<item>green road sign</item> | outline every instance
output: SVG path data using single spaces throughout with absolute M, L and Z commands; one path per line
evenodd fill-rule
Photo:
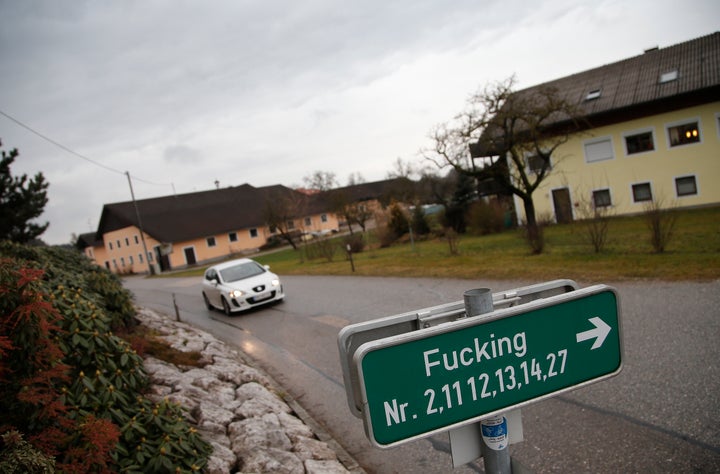
M 364 420 L 369 439 L 379 447 L 387 447 L 476 421 L 491 415 L 616 375 L 621 370 L 622 356 L 619 299 L 614 289 L 603 284 L 475 317 L 366 343 L 359 347 L 354 356 L 360 378 Z

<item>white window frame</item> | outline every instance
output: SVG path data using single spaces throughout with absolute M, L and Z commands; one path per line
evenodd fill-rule
M 658 81 L 659 84 L 663 84 L 667 83 L 672 82 L 678 79 L 679 75 L 679 73 L 678 69 L 672 69 L 664 72 L 660 74 Z
M 326 223 L 328 222 L 328 218 L 327 214 L 321 214 L 320 218 L 322 223 Z
M 530 159 L 539 155 L 536 153 L 525 152 L 524 157 L 525 169 L 527 174 L 534 173 L 532 174 L 537 174 L 530 164 Z M 549 165 L 547 169 L 547 172 L 551 171 L 553 168 L 552 156 L 549 159 Z
M 689 146 L 698 145 L 703 143 L 703 139 L 702 124 L 700 117 L 693 117 L 665 124 L 665 133 L 666 143 L 669 150 L 683 148 Z M 673 145 L 671 143 L 670 132 L 670 128 L 686 125 L 692 123 L 697 123 L 698 131 L 698 141 L 683 144 Z
M 308 227 L 312 226 L 312 218 L 310 217 L 305 217 L 304 220 L 304 224 L 307 228 Z
M 625 156 L 637 156 L 655 152 L 657 149 L 657 141 L 654 127 L 648 127 L 646 128 L 638 129 L 626 132 L 622 134 L 622 139 Z M 652 138 L 653 144 L 653 150 L 642 151 L 633 153 L 628 153 L 627 142 L 627 138 L 630 137 L 643 134 L 650 132 Z
M 248 230 L 250 238 L 257 238 L 259 234 L 257 228 L 251 228 Z
M 206 243 L 208 248 L 212 248 L 217 246 L 217 240 L 215 236 L 208 236 L 210 237 L 206 237 Z M 211 241 L 212 239 L 212 243 Z
M 588 101 L 595 100 L 601 97 L 602 91 L 601 87 L 597 89 L 595 89 L 589 90 L 585 98 L 585 101 Z
M 652 202 L 655 198 L 654 188 L 651 181 L 643 181 L 630 184 L 630 195 L 634 204 L 643 204 L 648 202 Z M 634 187 L 639 185 L 648 185 L 650 189 L 650 200 L 638 201 L 635 198 Z
M 677 176 L 673 178 L 673 186 L 675 193 L 676 198 L 679 199 L 687 198 L 696 197 L 700 195 L 699 183 L 697 177 L 697 175 L 693 174 L 683 175 Z M 679 195 L 677 187 L 677 180 L 685 178 L 693 178 L 695 183 L 695 194 L 689 194 Z
M 613 207 L 613 200 L 612 193 L 609 187 L 605 187 L 607 188 L 601 188 L 593 189 L 591 192 L 591 201 L 593 205 L 594 209 L 599 207 L 604 208 L 609 208 Z M 602 191 L 606 191 L 608 195 L 610 202 L 607 206 L 596 206 L 595 198 L 595 194 L 596 192 L 600 192 Z
M 587 164 L 596 163 L 615 159 L 615 150 L 613 141 L 612 136 L 605 136 L 603 137 L 599 137 L 584 141 L 583 144 L 584 159 Z M 595 145 L 604 142 L 609 142 L 611 153 L 612 151 L 612 156 L 598 159 L 590 160 L 588 159 L 587 148 L 588 145 Z
M 228 235 L 228 241 L 231 242 L 237 242 L 238 240 L 238 236 L 237 232 L 229 232 Z

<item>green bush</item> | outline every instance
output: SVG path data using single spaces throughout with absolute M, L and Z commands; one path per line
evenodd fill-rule
M 357 233 L 346 236 L 343 240 L 343 247 L 346 252 L 349 246 L 351 253 L 360 253 L 364 250 L 365 246 L 365 241 L 364 234 L 360 233 Z
M 421 236 L 428 235 L 431 229 L 424 211 L 420 205 L 416 205 L 413 210 L 411 218 L 411 226 L 413 231 L 417 236 Z
M 0 471 L 4 474 L 51 474 L 55 472 L 55 463 L 54 459 L 46 455 L 29 444 L 18 431 L 12 430 L 0 436 Z
M 505 210 L 502 205 L 495 201 L 487 202 L 481 200 L 473 203 L 468 211 L 468 215 L 467 219 L 471 233 L 477 235 L 485 235 L 502 232 L 505 227 Z
M 141 472 L 196 471 L 203 468 L 212 449 L 185 420 L 180 406 L 165 402 L 156 405 L 142 394 L 148 383 L 140 357 L 127 342 L 112 333 L 113 325 L 127 327 L 133 319 L 134 313 L 129 295 L 118 279 L 105 270 L 94 266 L 76 252 L 57 248 L 29 248 L 3 243 L 0 247 L 0 257 L 4 256 L 0 281 L 2 320 L 0 326 L 0 404 L 11 409 L 0 415 L 0 430 L 17 428 L 35 448 L 56 457 L 61 470 L 72 472 L 97 472 L 111 469 L 122 472 Z
M 389 214 L 390 213 L 387 229 L 397 238 L 399 238 L 403 235 L 408 232 L 410 223 L 403 208 L 397 203 L 390 204 Z

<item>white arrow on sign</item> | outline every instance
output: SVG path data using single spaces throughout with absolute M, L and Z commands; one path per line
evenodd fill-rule
M 576 334 L 577 343 L 596 338 L 595 342 L 591 345 L 591 350 L 601 347 L 604 341 L 611 330 L 611 327 L 604 322 L 600 317 L 593 317 L 588 320 L 596 327 L 593 329 Z

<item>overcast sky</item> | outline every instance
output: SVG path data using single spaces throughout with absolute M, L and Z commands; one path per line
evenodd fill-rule
M 345 0 L 135 0 L 0 0 L 0 111 L 72 151 L 62 150 L 0 113 L 0 136 L 4 149 L 18 148 L 20 155 L 12 169 L 13 175 L 43 173 L 49 184 L 49 202 L 41 219 L 51 223 L 42 239 L 51 244 L 69 243 L 72 234 L 96 231 L 103 204 L 131 200 L 126 171 L 132 175 L 136 199 L 184 193 L 235 185 L 301 185 L 304 177 L 316 170 L 332 172 L 343 186 L 351 173 L 359 173 L 367 181 L 384 180 L 397 159 L 419 163 L 418 150 L 429 145 L 428 134 L 435 125 L 449 120 L 463 108 L 469 95 L 485 84 L 516 74 L 519 89 L 639 54 L 652 46 L 664 47 L 720 30 L 720 3 L 716 0 L 625 0 L 553 1 L 487 0 Z

